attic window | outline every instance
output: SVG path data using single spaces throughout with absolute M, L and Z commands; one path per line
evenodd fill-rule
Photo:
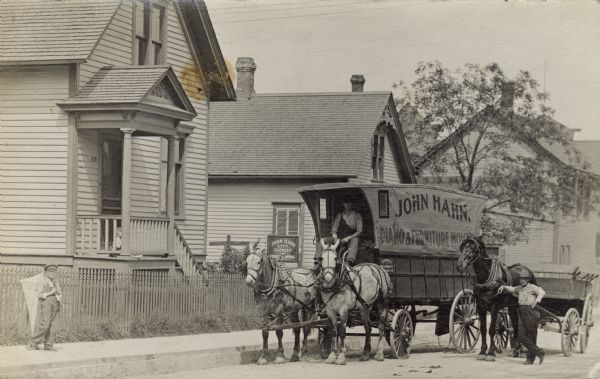
M 377 132 L 373 135 L 372 142 L 372 164 L 373 180 L 380 181 L 384 181 L 384 159 L 385 137 L 383 132 Z
M 157 65 L 165 63 L 165 52 L 164 43 L 166 39 L 166 30 L 165 26 L 166 10 L 166 4 L 161 1 L 155 0 L 137 0 L 134 2 L 135 26 L 135 63 L 139 65 Z

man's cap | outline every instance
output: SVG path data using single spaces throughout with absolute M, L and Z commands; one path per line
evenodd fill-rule
M 530 278 L 529 272 L 526 270 L 524 268 L 521 272 L 520 271 L 519 278 L 523 278 L 528 279 Z
M 58 266 L 55 264 L 46 264 L 44 267 L 44 271 L 50 270 L 51 269 L 58 270 Z

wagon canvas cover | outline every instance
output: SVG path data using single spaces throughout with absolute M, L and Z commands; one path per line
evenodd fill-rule
M 363 188 L 373 213 L 376 243 L 380 251 L 435 254 L 445 254 L 449 252 L 457 252 L 461 242 L 467 237 L 479 234 L 480 218 L 486 202 L 485 197 L 433 186 L 419 185 L 405 185 L 401 186 L 377 187 Z

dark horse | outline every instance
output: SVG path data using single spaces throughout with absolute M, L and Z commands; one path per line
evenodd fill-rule
M 496 353 L 495 339 L 496 329 L 496 323 L 498 312 L 507 306 L 513 330 L 511 345 L 513 349 L 513 357 L 519 357 L 518 336 L 518 301 L 516 297 L 507 293 L 498 294 L 498 289 L 501 285 L 518 286 L 519 273 L 524 269 L 529 272 L 531 283 L 536 284 L 536 279 L 532 271 L 525 266 L 518 264 L 507 267 L 496 258 L 487 256 L 485 245 L 482 241 L 482 236 L 475 238 L 466 238 L 460 246 L 457 266 L 458 272 L 464 272 L 469 266 L 473 267 L 475 274 L 473 289 L 476 301 L 476 307 L 480 325 L 482 342 L 478 360 L 494 361 Z M 490 346 L 488 351 L 486 337 L 487 326 L 486 321 L 486 315 L 489 310 L 491 317 L 489 334 L 490 340 Z

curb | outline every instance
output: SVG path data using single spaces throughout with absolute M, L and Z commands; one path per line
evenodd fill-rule
M 112 378 L 120 378 L 128 376 L 139 376 L 153 374 L 166 374 L 181 371 L 192 371 L 233 365 L 254 364 L 258 358 L 263 345 L 247 345 L 242 346 L 211 349 L 211 348 L 181 352 L 133 355 L 97 358 L 62 362 L 26 365 L 0 368 L 0 379 L 34 379 L 83 378 L 89 379 Z M 346 345 L 349 350 L 362 348 L 362 339 L 348 338 Z M 277 343 L 269 344 L 269 354 L 267 359 L 271 362 L 275 359 Z M 288 360 L 293 350 L 293 341 L 283 342 L 285 353 Z M 313 357 L 316 353 L 315 341 L 312 337 L 309 341 L 309 354 Z

